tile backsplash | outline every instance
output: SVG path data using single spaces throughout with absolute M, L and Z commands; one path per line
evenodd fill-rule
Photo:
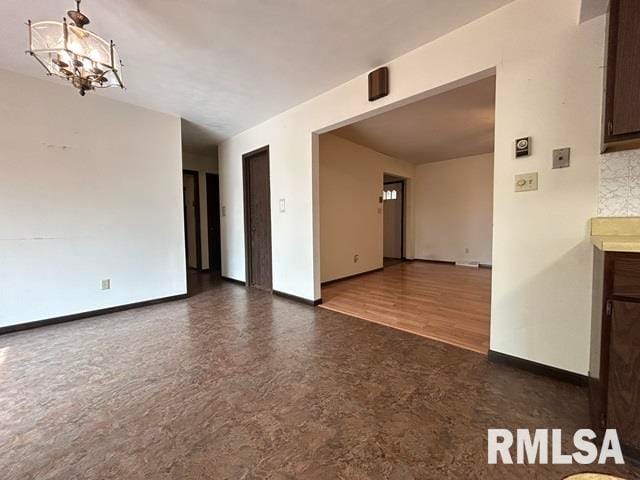
M 640 216 L 640 150 L 631 150 L 600 155 L 600 183 L 598 209 L 598 216 Z

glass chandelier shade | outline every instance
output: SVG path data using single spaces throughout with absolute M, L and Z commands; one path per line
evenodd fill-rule
M 69 81 L 79 90 L 81 95 L 96 88 L 105 88 L 114 86 L 124 88 L 122 76 L 122 65 L 113 41 L 106 41 L 94 33 L 82 27 L 90 20 L 80 13 L 78 1 L 78 10 L 69 12 L 70 16 L 76 21 L 76 25 L 68 24 L 65 18 L 62 22 L 52 21 L 28 22 L 29 34 L 29 49 L 27 53 L 34 57 L 45 69 L 49 75 L 56 75 Z

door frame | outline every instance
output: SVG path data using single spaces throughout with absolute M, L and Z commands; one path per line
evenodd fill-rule
M 251 287 L 252 270 L 251 263 L 252 253 L 250 231 L 251 225 L 250 216 L 249 187 L 248 162 L 255 156 L 266 152 L 267 160 L 269 163 L 269 183 L 270 181 L 270 151 L 269 144 L 242 155 L 243 194 L 244 206 L 244 228 L 245 250 L 245 283 L 246 287 Z M 270 265 L 272 270 L 271 287 L 268 291 L 273 291 L 273 252 L 271 252 Z M 271 206 L 269 198 L 269 210 L 271 215 Z M 269 189 L 269 196 L 271 195 L 270 187 Z M 271 243 L 272 238 L 268 239 Z
M 202 270 L 201 224 L 200 211 L 200 200 L 199 177 L 199 172 L 194 170 L 183 169 L 183 175 L 191 175 L 194 179 L 194 198 L 196 241 L 196 248 L 197 270 Z M 185 250 L 187 251 L 186 264 L 187 269 L 189 268 L 188 255 L 188 234 L 186 222 L 186 205 L 185 203 L 184 208 L 185 220 L 184 218 L 185 226 L 184 232 L 185 234 Z M 186 196 L 183 196 L 186 202 Z M 183 193 L 184 191 L 184 183 L 183 185 Z
M 211 229 L 211 225 L 210 221 L 212 216 L 214 216 L 218 223 L 218 232 L 217 245 L 218 255 L 221 264 L 221 235 L 220 214 L 219 177 L 218 173 L 207 173 L 205 175 L 206 198 L 207 210 L 207 232 L 209 263 L 209 270 L 212 270 L 212 242 L 210 234 Z M 213 212 L 210 208 L 210 197 L 212 193 L 209 189 L 209 182 L 212 178 L 218 185 L 218 198 L 217 200 L 218 208 L 217 212 Z M 220 272 L 222 266 L 220 263 Z
M 396 184 L 400 183 L 402 186 L 401 218 L 401 260 L 406 260 L 405 253 L 405 203 L 406 179 L 402 179 L 398 180 L 385 182 L 383 180 L 383 186 L 389 184 Z

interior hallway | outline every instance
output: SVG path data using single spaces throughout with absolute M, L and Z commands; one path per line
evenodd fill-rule
M 586 389 L 489 362 L 484 356 L 323 309 L 315 308 L 223 281 L 188 299 L 0 336 L 1 420 L 0 467 L 4 478 L 133 480 L 153 478 L 182 479 L 223 478 L 370 479 L 393 478 L 553 478 L 584 470 L 584 466 L 488 466 L 485 458 L 487 427 L 546 428 L 553 424 L 568 434 L 589 424 Z M 593 467 L 635 478 L 640 472 L 629 467 Z
M 329 284 L 322 287 L 323 308 L 343 313 L 474 351 L 486 354 L 489 346 L 491 283 L 491 270 L 463 267 L 445 264 L 414 261 L 387 266 L 381 271 Z

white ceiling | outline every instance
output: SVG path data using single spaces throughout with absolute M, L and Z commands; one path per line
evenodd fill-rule
M 111 90 L 103 94 L 123 101 L 182 116 L 185 120 L 185 148 L 201 153 L 223 140 L 304 101 L 507 4 L 512 0 L 126 0 L 84 0 L 81 9 L 93 20 L 88 29 L 116 42 L 125 64 L 126 92 Z M 0 31 L 0 64 L 3 68 L 44 78 L 42 68 L 24 54 L 27 44 L 26 20 L 60 19 L 74 5 L 72 0 L 1 0 L 0 11 L 3 25 Z
M 381 114 L 332 131 L 331 133 L 384 154 L 418 164 L 433 162 L 493 152 L 494 146 L 495 100 L 495 75 L 475 82 Z

